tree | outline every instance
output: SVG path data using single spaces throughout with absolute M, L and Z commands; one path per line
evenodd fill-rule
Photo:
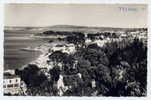
M 88 50 L 84 52 L 86 53 L 83 54 L 83 57 L 91 62 L 91 66 L 98 66 L 96 65 L 101 64 L 108 65 L 109 63 L 109 61 L 105 53 L 104 54 L 104 50 L 103 52 L 100 48 L 93 48 L 89 49 L 91 48 L 85 48 Z
M 53 61 L 54 62 L 63 62 L 64 60 L 64 58 L 65 60 L 68 54 L 67 53 L 63 53 L 60 51 L 57 51 L 53 52 L 50 56 L 49 54 L 49 59 Z
M 67 41 L 67 42 L 75 44 L 77 49 L 79 49 L 79 48 L 84 46 L 85 42 L 85 35 L 83 33 L 79 32 L 73 32 L 74 35 L 69 36 L 68 35 L 66 39 Z
M 111 73 L 109 68 L 108 67 L 103 65 L 104 64 L 99 64 L 97 69 L 96 72 L 96 80 L 103 84 L 105 84 L 107 86 L 111 85 L 111 78 L 110 73 Z
M 60 66 L 57 66 L 53 67 L 53 69 L 50 69 L 49 72 L 51 76 L 52 81 L 54 82 L 58 81 L 60 73 L 61 73 L 61 71 L 59 67 Z
M 90 60 L 80 59 L 78 61 L 78 68 L 81 69 L 87 69 L 91 67 L 91 63 L 88 61 Z
M 26 86 L 30 86 L 35 87 L 40 86 L 41 83 L 42 85 L 43 81 L 47 80 L 47 77 L 41 72 L 40 71 L 40 70 L 37 65 L 33 64 L 28 64 L 27 67 L 25 67 L 22 71 L 21 69 L 20 73 L 18 73 L 23 81 L 28 85 Z

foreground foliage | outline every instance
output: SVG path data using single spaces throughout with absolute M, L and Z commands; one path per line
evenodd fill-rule
M 49 80 L 38 68 L 38 66 L 34 65 L 30 65 L 22 71 L 18 71 L 17 73 L 21 76 L 22 80 L 24 80 L 28 87 L 28 93 L 31 95 L 58 95 L 57 93 L 58 91 L 55 85 L 58 79 L 60 74 L 68 76 L 71 75 L 75 75 L 79 73 L 81 74 L 82 78 L 78 80 L 75 83 L 77 84 L 72 84 L 72 88 L 64 92 L 65 97 L 66 96 L 144 96 L 146 95 L 147 75 L 147 48 L 143 43 L 143 42 L 138 39 L 135 39 L 130 41 L 128 40 L 124 40 L 119 42 L 115 42 L 107 43 L 102 47 L 97 46 L 97 44 L 93 44 L 86 46 L 78 48 L 77 47 L 77 52 L 73 54 L 69 54 L 63 53 L 59 51 L 52 53 L 49 57 L 50 60 L 56 63 L 62 63 L 62 69 L 56 64 L 54 68 L 49 71 L 51 77 Z M 94 87 L 93 88 L 91 84 L 94 79 L 95 81 L 96 86 Z M 75 42 L 71 40 L 73 39 L 68 38 L 71 42 Z

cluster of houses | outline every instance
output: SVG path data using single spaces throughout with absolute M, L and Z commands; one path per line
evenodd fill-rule
M 146 44 L 147 44 L 147 31 L 146 29 L 142 29 L 142 30 L 126 31 L 122 31 L 114 32 L 115 31 L 104 32 L 93 34 L 88 34 L 84 37 L 86 37 L 85 43 L 86 45 L 96 43 L 98 46 L 102 47 L 105 43 L 109 42 L 108 43 L 115 41 L 122 41 L 124 39 L 129 39 L 133 40 L 133 39 L 137 38 L 142 41 Z M 93 37 L 93 39 L 90 38 Z

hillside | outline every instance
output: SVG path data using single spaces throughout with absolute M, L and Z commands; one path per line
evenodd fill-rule
M 3 29 L 6 31 L 15 31 L 13 30 L 18 31 L 33 31 L 39 33 L 40 33 L 51 30 L 52 31 L 61 31 L 74 32 L 72 31 L 77 32 L 92 33 L 100 32 L 105 31 L 115 31 L 113 32 L 122 31 L 129 31 L 141 29 L 142 28 L 121 28 L 105 27 L 95 27 L 83 26 L 67 25 L 53 25 L 55 26 L 40 27 L 13 27 L 7 26 Z

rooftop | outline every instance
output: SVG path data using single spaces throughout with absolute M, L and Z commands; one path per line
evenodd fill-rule
M 8 79 L 19 78 L 19 76 L 17 75 L 13 75 L 9 73 L 4 73 L 4 79 Z

